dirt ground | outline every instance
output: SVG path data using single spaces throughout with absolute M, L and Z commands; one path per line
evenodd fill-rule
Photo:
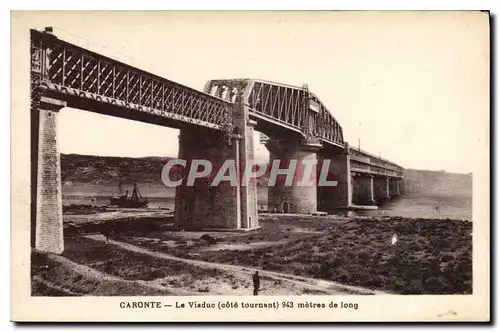
M 218 233 L 159 231 L 151 232 L 147 238 L 135 230 L 118 234 L 117 238 L 125 242 L 181 257 L 206 261 L 248 266 L 312 278 L 331 280 L 349 285 L 405 294 L 470 294 L 472 290 L 472 222 L 452 220 L 414 219 L 396 217 L 364 218 L 326 217 L 273 217 L 269 215 L 260 221 L 261 229 L 246 233 Z M 200 238 L 205 233 L 217 238 L 217 243 L 210 243 Z M 395 245 L 391 244 L 393 234 L 397 234 L 398 241 Z
M 106 221 L 111 221 L 128 218 L 133 219 L 152 218 L 150 217 L 159 218 L 164 218 L 173 217 L 173 213 L 171 211 L 159 209 L 116 209 L 108 208 L 105 210 L 96 212 L 95 210 L 87 211 L 69 211 L 64 213 L 63 219 L 65 224 L 68 225 L 76 226 L 80 224 L 101 222 Z
M 252 278 L 253 270 L 232 271 L 228 272 L 223 269 L 202 267 L 191 264 L 159 258 L 149 254 L 142 254 L 123 249 L 111 243 L 105 243 L 104 238 L 97 239 L 98 235 L 93 236 L 73 238 L 68 241 L 65 253 L 61 256 L 33 252 L 32 257 L 34 267 L 32 271 L 33 283 L 33 295 L 53 295 L 57 296 L 98 295 L 108 296 L 117 295 L 251 295 L 253 291 Z M 331 293 L 300 282 L 291 282 L 283 278 L 277 278 L 261 276 L 260 295 L 289 295 L 312 294 L 327 294 Z
M 389 218 L 352 218 L 329 216 L 279 216 L 270 214 L 260 216 L 260 229 L 248 232 L 184 232 L 173 230 L 172 218 L 137 218 L 92 224 L 84 227 L 65 229 L 66 249 L 62 257 L 33 252 L 33 295 L 104 295 L 189 294 L 251 295 L 253 290 L 251 275 L 257 268 L 263 272 L 260 295 L 275 295 L 363 293 L 369 294 L 378 291 L 407 294 L 472 293 L 472 223 L 450 220 L 408 219 L 395 217 Z M 106 244 L 101 234 L 103 227 L 111 229 L 110 241 Z M 399 238 L 393 246 L 391 240 L 395 232 Z

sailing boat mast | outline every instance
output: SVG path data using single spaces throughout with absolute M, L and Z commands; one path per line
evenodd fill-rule
M 137 183 L 134 183 L 133 193 L 132 194 L 131 199 L 135 201 L 138 201 L 142 199 L 142 197 L 140 193 L 138 188 Z

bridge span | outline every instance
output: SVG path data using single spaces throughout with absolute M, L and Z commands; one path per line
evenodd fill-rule
M 32 245 L 42 251 L 61 253 L 64 249 L 60 159 L 56 126 L 58 113 L 64 106 L 179 129 L 179 158 L 184 160 L 207 159 L 216 164 L 234 158 L 239 172 L 254 158 L 254 131 L 263 132 L 269 139 L 266 144 L 270 154 L 270 160 L 315 160 L 318 165 L 330 160 L 329 173 L 338 184 L 334 187 L 317 186 L 317 173 L 313 178 L 313 186 L 300 186 L 295 179 L 291 186 L 277 185 L 268 188 L 268 209 L 275 212 L 310 213 L 374 204 L 400 194 L 403 168 L 392 162 L 351 147 L 344 140 L 342 127 L 320 99 L 305 86 L 299 87 L 261 80 L 248 79 L 210 80 L 202 92 L 120 62 L 57 38 L 49 27 L 43 31 L 31 30 L 31 179 Z M 258 227 L 257 198 L 256 182 L 245 179 L 236 186 L 224 185 L 211 187 L 206 179 L 197 179 L 193 186 L 182 185 L 176 188 L 175 209 L 175 225 L 182 229 L 253 229 Z

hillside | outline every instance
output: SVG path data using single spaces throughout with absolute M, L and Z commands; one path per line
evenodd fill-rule
M 423 193 L 435 195 L 447 195 L 472 196 L 472 174 L 449 173 L 444 171 L 433 171 L 409 169 L 405 169 L 404 176 L 405 189 L 406 193 Z
M 98 184 L 109 184 L 116 185 L 118 179 L 124 184 L 138 183 L 151 184 L 161 184 L 161 173 L 164 166 L 172 157 L 143 157 L 139 158 L 95 156 L 71 154 L 61 154 L 61 171 L 63 183 L 76 182 Z M 472 196 L 472 174 L 449 173 L 442 171 L 434 171 L 406 169 L 404 176 L 406 193 L 423 193 L 427 194 Z M 265 185 L 267 179 L 263 177 L 259 180 L 258 185 Z
M 160 183 L 162 170 L 167 161 L 171 159 L 167 157 L 144 157 L 140 158 L 118 157 L 96 156 L 69 154 L 61 154 L 61 175 L 63 183 L 74 182 L 80 182 L 98 184 L 111 184 L 116 185 L 118 178 L 123 184 L 136 182 L 141 183 Z
M 140 183 L 145 184 L 161 184 L 161 173 L 164 166 L 173 157 L 142 157 L 138 158 L 122 157 L 96 156 L 72 154 L 61 154 L 61 175 L 63 183 L 72 183 L 76 182 L 94 184 L 107 184 L 116 185 L 119 179 L 124 184 Z M 267 180 L 263 178 L 259 180 L 258 185 L 262 184 Z

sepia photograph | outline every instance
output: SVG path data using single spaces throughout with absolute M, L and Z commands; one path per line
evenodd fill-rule
M 13 66 L 12 125 L 13 182 L 12 251 L 13 269 L 27 276 L 16 280 L 27 301 L 53 301 L 107 300 L 123 316 L 158 306 L 169 310 L 194 309 L 258 309 L 297 310 L 329 308 L 354 314 L 366 298 L 373 310 L 376 299 L 425 299 L 428 294 L 454 302 L 448 295 L 471 297 L 483 305 L 470 319 L 489 317 L 489 169 L 490 48 L 489 13 L 477 11 L 438 11 L 198 12 L 15 11 L 11 13 Z M 444 312 L 433 312 L 434 319 L 469 318 L 466 312 L 443 305 Z M 225 307 L 217 297 L 232 298 Z

